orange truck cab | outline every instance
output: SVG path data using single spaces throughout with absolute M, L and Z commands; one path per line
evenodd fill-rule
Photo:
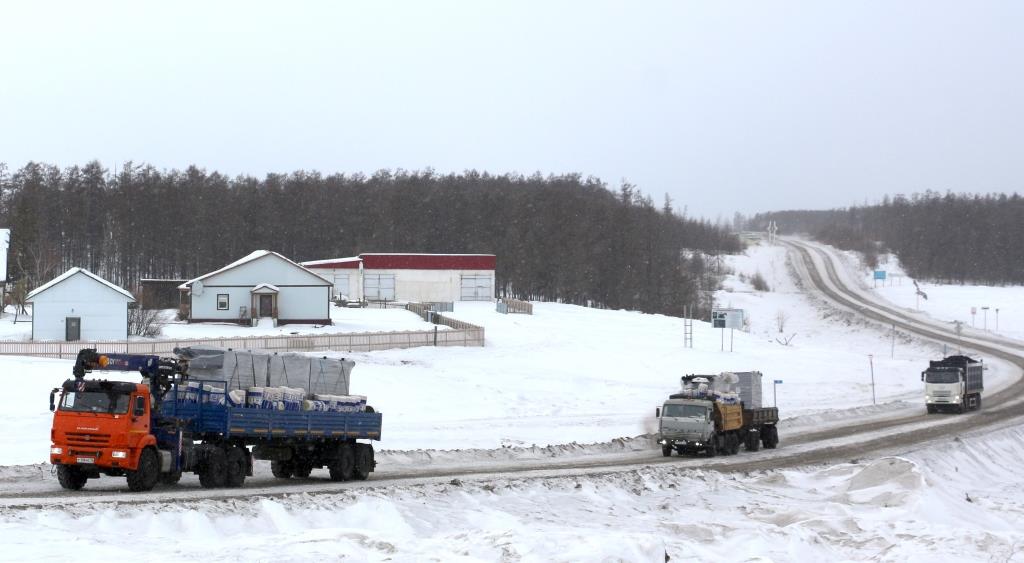
M 51 409 L 55 409 L 51 437 L 50 461 L 56 467 L 61 485 L 69 489 L 80 489 L 89 478 L 96 478 L 102 474 L 114 476 L 127 476 L 130 489 L 145 490 L 153 485 L 147 482 L 154 471 L 138 471 L 142 452 L 148 448 L 156 452 L 156 438 L 151 431 L 151 395 L 148 385 L 128 382 L 78 379 L 65 381 L 62 387 L 51 392 Z M 59 404 L 54 405 L 54 395 L 60 391 Z

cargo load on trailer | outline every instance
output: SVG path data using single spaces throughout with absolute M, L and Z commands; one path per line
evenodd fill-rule
M 202 487 L 238 487 L 252 474 L 253 459 L 269 460 L 276 478 L 308 477 L 315 468 L 327 468 L 332 480 L 366 479 L 375 468 L 373 446 L 358 440 L 380 440 L 383 416 L 366 404 L 366 397 L 348 394 L 352 361 L 298 355 L 204 348 L 175 350 L 175 357 L 125 354 L 98 354 L 95 349 L 81 349 L 70 379 L 50 393 L 50 408 L 54 413 L 50 461 L 56 468 L 61 487 L 80 490 L 88 480 L 105 475 L 126 477 L 131 491 L 151 490 L 157 483 L 175 484 L 185 472 L 197 473 Z M 142 383 L 84 378 L 94 370 L 140 372 Z
M 940 360 L 929 361 L 929 366 L 920 376 L 925 385 L 926 407 L 929 414 L 941 411 L 950 411 L 960 413 L 981 408 L 982 401 L 984 366 L 983 362 L 964 355 L 953 355 Z
M 704 453 L 709 456 L 737 454 L 741 445 L 749 451 L 757 451 L 760 447 L 775 448 L 779 442 L 777 427 L 778 412 L 776 407 L 761 407 L 761 372 L 726 372 L 716 375 L 687 375 L 682 377 L 682 390 L 671 395 L 656 412 L 659 423 L 658 441 L 664 456 L 669 457 L 675 451 L 681 454 Z

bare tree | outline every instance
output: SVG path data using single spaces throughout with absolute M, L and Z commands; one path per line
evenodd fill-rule
M 788 321 L 788 316 L 784 310 L 779 309 L 775 317 L 776 325 L 778 333 L 783 333 L 785 329 L 786 322 Z
M 152 337 L 159 336 L 165 323 L 162 315 L 162 311 L 158 309 L 145 309 L 137 306 L 128 308 L 128 331 L 129 335 L 137 336 Z

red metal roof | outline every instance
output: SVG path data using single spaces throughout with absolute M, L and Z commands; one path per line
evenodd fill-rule
M 415 254 L 393 253 L 368 253 L 359 255 L 358 259 L 349 258 L 332 260 L 322 260 L 310 262 L 304 262 L 303 266 L 313 269 L 358 269 L 360 262 L 365 269 L 404 269 L 427 270 L 496 270 L 496 256 L 488 254 Z
M 406 269 L 429 270 L 494 270 L 496 266 L 496 255 L 478 254 L 361 254 L 364 269 Z

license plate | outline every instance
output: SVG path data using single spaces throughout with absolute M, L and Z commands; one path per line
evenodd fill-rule
M 76 462 L 80 464 L 94 464 L 95 462 L 95 458 L 87 457 L 76 457 Z

